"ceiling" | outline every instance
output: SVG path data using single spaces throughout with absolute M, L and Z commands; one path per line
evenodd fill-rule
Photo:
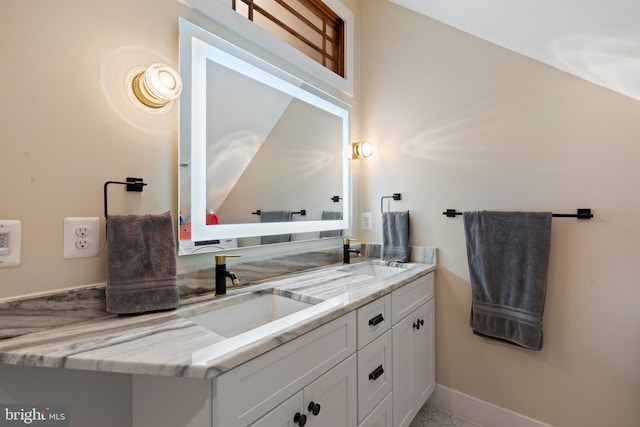
M 468 33 L 562 70 L 640 101 L 640 0 L 481 0 L 390 0 L 396 3 Z

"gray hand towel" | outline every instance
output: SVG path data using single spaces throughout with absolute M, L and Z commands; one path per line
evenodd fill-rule
M 472 303 L 470 323 L 475 334 L 504 341 L 530 349 L 541 350 L 543 341 L 542 332 L 542 320 L 545 301 L 552 213 L 502 212 L 484 212 L 465 212 L 463 215 L 472 292 Z
M 409 237 L 410 239 L 409 218 L 409 211 L 403 211 L 401 212 L 386 212 L 382 214 L 382 231 L 383 237 L 382 258 L 387 261 L 408 262 L 410 258 Z
M 179 304 L 179 290 L 177 286 L 175 237 L 171 212 L 158 215 L 110 215 L 107 219 L 107 269 L 106 310 L 111 313 L 128 314 L 176 308 Z
M 342 220 L 343 216 L 342 211 L 324 211 L 323 209 L 321 220 Z M 330 230 L 326 231 L 321 231 L 319 236 L 320 238 L 331 237 L 338 237 L 342 236 L 342 230 Z
M 292 219 L 292 211 L 262 211 L 260 214 L 260 219 L 261 223 L 274 222 L 290 222 Z M 291 234 L 283 234 L 279 235 L 261 236 L 261 244 L 271 244 L 278 243 L 289 242 L 291 238 Z

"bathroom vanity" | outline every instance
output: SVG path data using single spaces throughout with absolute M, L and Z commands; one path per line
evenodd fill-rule
M 434 389 L 434 344 L 433 279 L 435 264 L 410 263 L 392 267 L 371 260 L 350 265 L 334 264 L 284 276 L 239 289 L 231 289 L 225 298 L 198 297 L 184 303 L 178 310 L 135 316 L 110 316 L 24 335 L 0 341 L 0 361 L 4 364 L 61 368 L 130 375 L 132 395 L 132 426 L 139 427 L 166 425 L 186 427 L 205 426 L 407 426 Z M 209 325 L 200 316 L 235 307 L 257 317 L 257 324 L 232 331 L 218 331 L 218 322 Z M 281 299 L 294 301 L 292 311 L 262 320 L 256 308 L 269 304 L 247 305 L 253 301 L 273 301 Z M 240 324 L 241 316 L 229 316 L 227 323 Z
M 294 339 L 225 372 L 209 381 L 178 385 L 179 395 L 170 391 L 181 379 L 165 379 L 138 375 L 134 380 L 134 399 L 149 401 L 150 414 L 142 407 L 135 408 L 135 426 L 155 426 L 167 416 L 158 410 L 167 407 L 173 417 L 179 416 L 181 408 L 190 408 L 179 417 L 183 426 L 259 426 L 352 426 L 369 427 L 378 426 L 407 427 L 435 388 L 434 323 L 434 272 L 417 266 L 416 274 L 405 283 L 393 284 L 393 274 L 384 280 L 371 275 L 371 283 L 356 285 L 364 287 L 371 286 L 384 295 L 364 299 L 371 301 Z M 194 394 L 199 395 L 198 401 L 205 402 L 197 415 L 190 410 Z M 328 294 L 335 294 L 335 284 L 328 284 Z M 322 284 L 317 284 L 316 295 L 321 292 Z M 180 404 L 180 398 L 185 400 L 185 406 Z

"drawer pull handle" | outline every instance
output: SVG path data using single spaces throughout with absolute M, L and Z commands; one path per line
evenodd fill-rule
M 369 320 L 368 324 L 372 326 L 378 325 L 380 323 L 384 321 L 384 318 L 382 314 L 379 314 L 373 318 Z
M 316 416 L 319 414 L 321 408 L 320 404 L 311 401 L 308 406 L 308 411 L 312 413 L 315 417 Z
M 381 376 L 384 372 L 383 366 L 381 365 L 369 374 L 369 380 L 375 380 Z
M 413 324 L 413 328 L 418 329 L 418 331 L 423 324 L 424 326 L 424 321 L 423 319 L 419 319 L 414 323 Z
M 294 423 L 298 425 L 300 427 L 304 427 L 306 424 L 307 420 L 307 416 L 298 412 L 294 415 L 294 420 L 293 418 Z

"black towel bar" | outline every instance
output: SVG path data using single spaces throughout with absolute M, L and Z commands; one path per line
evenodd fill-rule
M 303 215 L 301 216 L 306 216 L 306 209 L 301 209 L 300 211 L 296 212 L 292 212 L 292 216 L 294 214 Z M 251 213 L 254 215 L 261 215 L 262 211 L 262 210 L 259 209 L 254 212 Z
M 577 212 L 574 214 L 556 214 L 552 213 L 552 217 L 567 217 L 581 219 L 589 219 L 593 218 L 593 214 L 591 213 L 591 209 L 577 209 Z M 442 214 L 450 218 L 452 218 L 458 215 L 462 215 L 462 212 L 458 212 L 454 209 L 448 209 Z

